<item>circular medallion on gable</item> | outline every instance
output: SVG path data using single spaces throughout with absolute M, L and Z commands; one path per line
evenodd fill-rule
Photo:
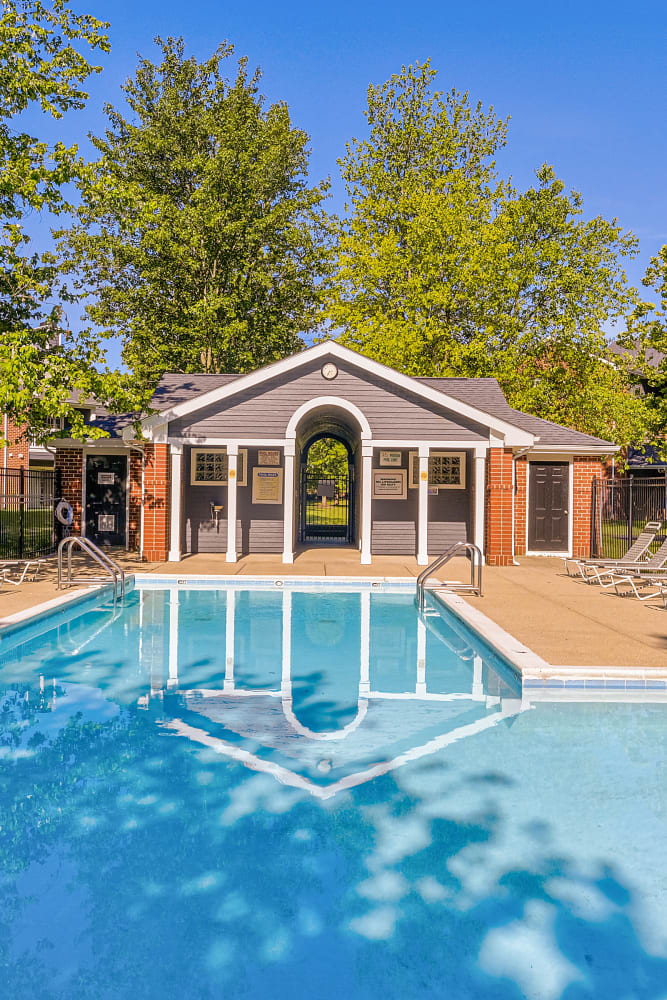
M 326 362 L 328 363 L 323 364 L 321 369 L 321 373 L 324 378 L 328 380 L 332 380 L 336 378 L 338 374 L 338 369 L 335 363 L 331 362 Z

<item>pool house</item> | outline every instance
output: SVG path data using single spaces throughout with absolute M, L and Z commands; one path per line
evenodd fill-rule
M 614 444 L 511 409 L 495 379 L 410 377 L 329 340 L 248 374 L 164 374 L 154 394 L 151 413 L 138 424 L 129 417 L 103 417 L 110 437 L 93 441 L 53 440 L 65 496 L 74 508 L 74 528 L 100 544 L 139 549 L 145 561 L 177 561 L 196 553 L 216 554 L 229 564 L 250 553 L 281 554 L 283 563 L 292 563 L 297 552 L 308 546 L 346 546 L 358 549 L 362 566 L 371 564 L 373 555 L 413 556 L 421 565 L 456 541 L 474 541 L 491 564 L 506 565 L 521 554 L 588 555 L 591 536 L 591 486 L 604 457 L 616 451 Z M 334 474 L 318 472 L 309 461 L 310 448 L 325 437 L 341 444 L 345 458 Z

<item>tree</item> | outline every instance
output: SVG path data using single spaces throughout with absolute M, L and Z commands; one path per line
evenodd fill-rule
M 623 272 L 622 260 L 636 254 L 636 239 L 600 217 L 584 221 L 581 195 L 566 190 L 549 165 L 538 169 L 536 185 L 523 192 L 499 176 L 493 156 L 506 144 L 507 123 L 454 89 L 446 95 L 432 89 L 436 74 L 428 62 L 405 68 L 382 86 L 369 88 L 367 118 L 370 131 L 367 140 L 352 139 L 340 164 L 349 200 L 336 234 L 335 265 L 328 295 L 328 316 L 341 341 L 412 375 L 497 376 L 513 406 L 616 440 L 630 440 L 644 424 L 644 405 L 631 394 L 627 371 L 607 365 L 603 326 L 627 316 L 637 299 Z
M 284 102 L 265 107 L 258 90 L 259 72 L 249 77 L 245 58 L 240 60 L 233 83 L 223 76 L 224 65 L 234 49 L 224 42 L 206 62 L 185 57 L 182 39 L 157 39 L 163 60 L 157 65 L 141 58 L 136 74 L 123 88 L 132 119 L 107 105 L 108 131 L 93 141 L 101 156 L 91 169 L 91 185 L 84 185 L 77 225 L 63 236 L 63 244 L 80 276 L 79 288 L 92 298 L 86 312 L 95 325 L 124 339 L 123 358 L 144 385 L 152 386 L 164 371 L 243 372 L 294 352 L 303 345 L 299 335 L 315 326 L 318 303 L 318 282 L 327 263 L 319 208 L 328 185 L 307 186 L 307 135 L 292 125 Z
M 32 251 L 23 220 L 34 211 L 60 215 L 70 209 L 64 187 L 82 175 L 83 165 L 75 146 L 67 147 L 59 142 L 52 147 L 27 132 L 14 129 L 24 114 L 34 108 L 59 120 L 68 110 L 83 108 L 88 95 L 81 87 L 88 76 L 101 70 L 76 48 L 107 51 L 106 24 L 88 15 L 76 15 L 69 9 L 68 0 L 53 0 L 49 8 L 37 0 L 3 0 L 0 28 L 0 177 L 0 409 L 18 423 L 26 425 L 28 435 L 42 442 L 50 436 L 55 417 L 66 417 L 74 436 L 98 437 L 104 433 L 95 428 L 84 428 L 83 417 L 72 405 L 72 396 L 96 397 L 102 402 L 125 409 L 128 401 L 121 378 L 103 368 L 104 357 L 99 338 L 90 333 L 79 337 L 65 336 L 61 301 L 68 301 L 67 289 L 62 286 L 62 272 L 53 253 Z
M 325 478 L 329 477 L 338 478 L 346 476 L 348 471 L 348 451 L 342 442 L 333 438 L 321 438 L 311 445 L 308 452 L 308 470 L 314 475 L 318 475 Z

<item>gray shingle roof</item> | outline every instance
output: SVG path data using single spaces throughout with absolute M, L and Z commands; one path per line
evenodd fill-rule
M 163 411 L 204 393 L 215 389 L 241 376 L 233 374 L 188 374 L 166 373 L 160 380 L 151 401 L 151 406 L 159 411 Z
M 522 412 L 512 408 L 507 401 L 496 378 L 428 378 L 420 377 L 418 381 L 477 408 L 539 437 L 541 444 L 580 447 L 589 445 L 596 448 L 607 446 L 614 447 L 611 442 L 586 434 Z

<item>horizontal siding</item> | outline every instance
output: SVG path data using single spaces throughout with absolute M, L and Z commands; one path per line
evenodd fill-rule
M 468 522 L 464 521 L 428 522 L 428 529 L 427 545 L 429 554 L 438 555 L 445 551 L 448 547 L 457 542 L 470 541 Z
M 278 553 L 283 551 L 283 520 L 260 520 L 252 519 L 249 524 L 248 545 L 247 551 L 251 553 Z
M 414 522 L 402 521 L 372 521 L 371 551 L 372 555 L 409 555 L 414 556 L 416 552 L 416 526 Z
M 393 385 L 352 367 L 339 365 L 339 376 L 333 381 L 326 381 L 320 374 L 321 361 L 300 371 L 295 377 L 272 379 L 261 386 L 245 391 L 206 410 L 172 422 L 169 429 L 172 436 L 215 437 L 280 437 L 284 435 L 291 416 L 305 402 L 319 396 L 340 396 L 357 406 L 368 420 L 373 436 L 383 439 L 463 440 L 473 442 L 487 439 L 488 435 L 482 427 L 460 417 L 454 412 L 438 406 Z
M 227 553 L 227 520 L 220 520 L 217 528 L 214 521 L 188 517 L 185 526 L 185 552 L 190 553 Z M 237 519 L 236 528 L 236 541 L 237 551 L 242 551 L 242 522 Z

